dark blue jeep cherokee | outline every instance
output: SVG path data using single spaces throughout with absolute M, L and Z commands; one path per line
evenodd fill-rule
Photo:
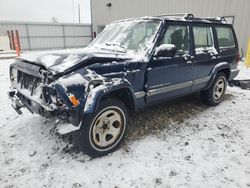
M 158 103 L 177 97 L 200 91 L 202 100 L 208 105 L 215 106 L 221 102 L 225 93 L 228 81 L 236 77 L 238 73 L 237 64 L 239 60 L 239 50 L 235 33 L 233 27 L 222 18 L 196 18 L 191 14 L 181 15 L 170 15 L 122 20 L 114 22 L 107 26 L 87 48 L 70 52 L 64 51 L 52 53 L 42 53 L 38 56 L 22 57 L 10 66 L 10 78 L 13 89 L 9 93 L 13 108 L 21 115 L 21 107 L 25 107 L 32 113 L 37 113 L 43 116 L 54 117 L 69 123 L 61 125 L 61 132 L 65 133 L 72 132 L 79 147 L 91 156 L 101 156 L 115 150 L 121 142 L 128 127 L 128 110 L 136 111 L 150 105 Z

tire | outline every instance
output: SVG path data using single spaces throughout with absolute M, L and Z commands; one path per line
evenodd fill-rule
M 120 101 L 116 99 L 108 99 L 101 102 L 98 108 L 94 113 L 90 115 L 84 116 L 82 125 L 79 131 L 75 135 L 75 140 L 78 146 L 81 150 L 87 154 L 92 157 L 99 157 L 107 154 L 114 151 L 118 148 L 127 132 L 128 126 L 128 115 L 126 106 Z
M 209 89 L 206 90 L 201 92 L 201 98 L 204 103 L 210 106 L 215 106 L 219 104 L 222 100 L 226 91 L 227 85 L 227 81 L 225 73 L 221 72 L 219 72 L 215 77 L 215 78 L 212 84 Z

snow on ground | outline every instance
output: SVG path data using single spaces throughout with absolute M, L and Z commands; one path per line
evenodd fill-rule
M 250 68 L 247 68 L 244 63 L 245 62 L 240 62 L 240 64 L 238 66 L 239 70 L 240 68 L 240 72 L 239 75 L 234 79 L 242 80 L 246 79 L 250 79 Z
M 12 59 L 16 57 L 16 54 L 10 54 L 12 53 L 7 54 L 9 53 L 5 54 L 1 54 L 0 52 L 0 60 L 7 59 Z
M 201 103 L 197 95 L 193 95 L 152 107 L 131 115 L 130 130 L 125 142 L 118 151 L 102 158 L 92 159 L 80 152 L 71 143 L 70 137 L 62 137 L 56 134 L 53 121 L 31 114 L 26 110 L 20 117 L 12 110 L 6 93 L 9 87 L 8 70 L 9 64 L 14 60 L 0 60 L 0 120 L 0 187 L 88 187 L 105 187 L 109 188 L 116 187 L 157 187 L 161 188 L 180 187 L 228 187 L 250 187 L 250 91 L 235 87 L 229 88 L 222 104 L 216 107 L 209 108 Z M 248 69 L 248 77 L 250 72 Z

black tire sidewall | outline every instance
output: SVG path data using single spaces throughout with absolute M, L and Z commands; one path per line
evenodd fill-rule
M 99 106 L 97 110 L 93 114 L 85 115 L 80 129 L 78 132 L 77 140 L 77 144 L 82 151 L 93 157 L 99 157 L 111 152 L 115 151 L 118 148 L 127 132 L 128 126 L 128 115 L 126 106 L 120 101 L 116 99 L 107 99 L 103 101 L 102 101 Z M 104 150 L 101 150 L 101 149 L 94 146 L 92 140 L 92 136 L 91 138 L 92 133 L 93 123 L 98 115 L 99 115 L 101 111 L 102 113 L 108 109 L 108 108 L 112 109 L 110 108 L 114 107 L 120 110 L 124 115 L 124 123 L 122 132 L 119 137 L 114 144 L 113 144 L 108 148 Z
M 209 89 L 201 92 L 201 97 L 204 103 L 210 106 L 215 106 L 219 104 L 223 99 L 227 88 L 227 81 L 225 73 L 221 72 L 217 73 L 214 79 L 212 84 Z M 219 100 L 215 100 L 214 97 L 214 89 L 215 85 L 219 79 L 223 78 L 224 82 L 225 85 L 223 93 L 220 99 Z
M 211 94 L 213 95 L 211 96 L 213 101 L 215 104 L 219 104 L 222 100 L 224 97 L 227 87 L 227 82 L 226 77 L 224 73 L 219 73 L 216 77 L 216 78 L 211 88 L 212 92 Z M 214 94 L 215 86 L 219 79 L 223 79 L 224 87 L 224 89 L 222 95 L 219 100 L 217 100 L 214 98 Z

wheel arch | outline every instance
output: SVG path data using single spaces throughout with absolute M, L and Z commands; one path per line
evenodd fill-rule
M 128 82 L 124 82 L 118 85 L 114 86 L 113 85 L 110 89 L 109 86 L 105 91 L 105 89 L 98 92 L 97 97 L 96 95 L 95 99 L 91 105 L 92 106 L 87 109 L 89 110 L 84 110 L 84 113 L 90 113 L 95 112 L 98 108 L 98 107 L 101 102 L 102 101 L 109 98 L 115 98 L 119 100 L 124 103 L 128 110 L 133 111 L 137 110 L 136 109 L 136 98 L 134 94 L 134 92 L 132 88 Z
M 121 88 L 113 91 L 102 96 L 101 101 L 100 99 L 100 103 L 103 99 L 104 100 L 108 98 L 115 98 L 119 100 L 124 103 L 128 110 L 135 111 L 135 100 L 132 93 L 130 89 L 126 87 L 123 88 Z
M 212 84 L 216 76 L 219 72 L 223 72 L 226 76 L 227 81 L 230 77 L 231 71 L 230 72 L 230 67 L 229 63 L 225 62 L 220 62 L 222 63 L 218 63 L 213 69 L 210 75 L 210 79 L 209 83 L 204 90 L 205 90 L 211 87 Z
M 216 74 L 220 73 L 218 72 L 223 72 L 226 76 L 227 81 L 230 77 L 230 69 L 228 68 L 224 68 L 219 70 L 218 70 Z

